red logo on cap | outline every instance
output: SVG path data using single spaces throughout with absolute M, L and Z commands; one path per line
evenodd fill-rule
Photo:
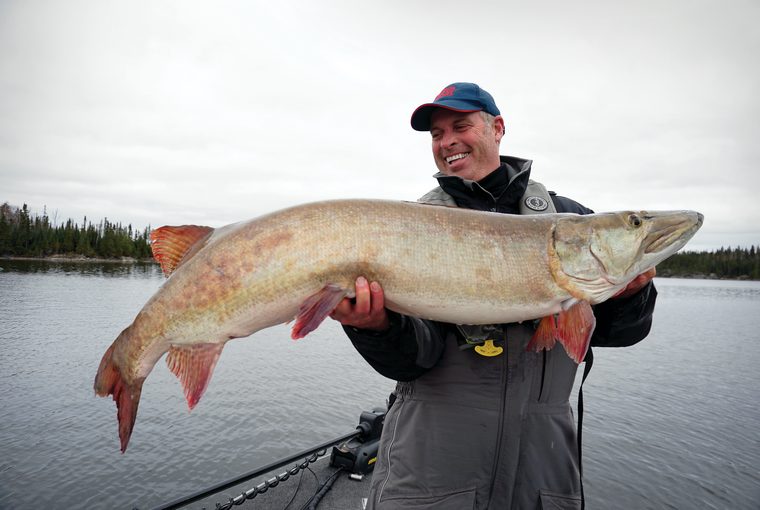
M 441 98 L 451 96 L 453 95 L 456 89 L 455 86 L 448 86 L 441 91 L 438 96 L 437 95 L 434 101 L 440 100 L 439 99 Z

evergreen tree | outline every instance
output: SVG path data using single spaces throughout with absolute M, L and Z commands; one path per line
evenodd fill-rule
M 11 226 L 9 222 L 5 217 L 4 210 L 0 209 L 0 255 L 6 255 L 11 254 Z

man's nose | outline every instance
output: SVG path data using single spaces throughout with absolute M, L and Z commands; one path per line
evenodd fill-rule
M 457 141 L 456 133 L 452 131 L 452 132 L 443 133 L 440 139 L 440 143 L 441 147 L 445 148 L 454 145 Z

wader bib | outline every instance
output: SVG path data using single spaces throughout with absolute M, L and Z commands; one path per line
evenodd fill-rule
M 398 382 L 395 401 L 387 414 L 367 504 L 367 510 L 424 510 L 581 508 L 581 488 L 575 426 L 569 398 L 578 367 L 561 348 L 538 352 L 526 352 L 526 346 L 534 332 L 533 323 L 448 328 L 444 339 L 443 354 L 434 367 L 412 382 Z M 520 203 L 520 214 L 540 214 L 556 212 L 551 196 L 540 183 L 530 181 Z M 453 198 L 439 187 L 421 197 L 420 202 L 445 206 L 458 206 Z M 488 351 L 479 353 L 474 348 L 460 348 L 464 337 Z

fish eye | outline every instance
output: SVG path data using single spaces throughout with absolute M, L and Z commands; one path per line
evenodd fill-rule
M 641 218 L 636 214 L 632 214 L 628 216 L 629 224 L 636 228 L 640 227 L 643 223 Z

